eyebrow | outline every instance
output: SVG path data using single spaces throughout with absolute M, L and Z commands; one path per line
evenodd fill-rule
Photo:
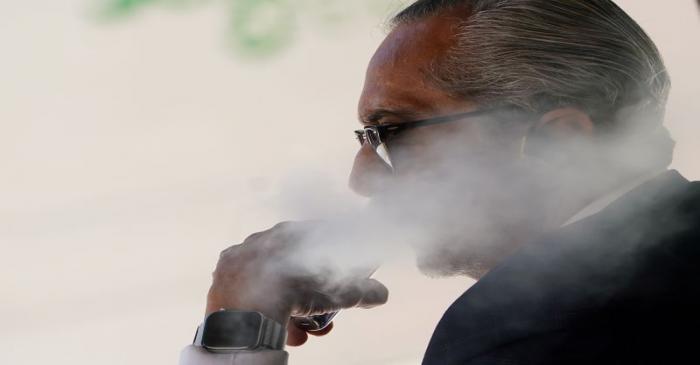
M 389 117 L 393 117 L 399 119 L 403 121 L 408 121 L 416 118 L 419 114 L 414 111 L 406 109 L 387 109 L 383 108 L 381 109 L 377 109 L 365 116 L 360 116 L 360 123 L 368 125 L 381 125 L 382 119 Z

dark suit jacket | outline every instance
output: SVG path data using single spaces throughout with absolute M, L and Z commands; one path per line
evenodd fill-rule
M 675 171 L 669 171 L 631 191 L 597 214 L 567 226 L 523 247 L 487 274 L 460 297 L 446 312 L 436 328 L 425 355 L 424 364 L 514 365 L 567 364 L 700 364 L 700 183 L 690 183 Z

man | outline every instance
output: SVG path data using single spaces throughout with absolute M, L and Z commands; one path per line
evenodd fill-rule
M 409 221 L 404 227 L 434 227 L 416 243 L 421 270 L 438 275 L 465 274 L 480 280 L 450 307 L 438 325 L 425 354 L 424 364 L 663 364 L 694 363 L 692 330 L 700 323 L 698 308 L 700 269 L 700 186 L 667 169 L 674 145 L 662 123 L 670 81 L 656 47 L 640 27 L 610 0 L 418 0 L 394 18 L 394 27 L 370 62 L 359 106 L 360 119 L 365 127 L 350 180 L 351 187 L 360 194 L 371 196 L 388 220 Z M 262 350 L 213 353 L 195 345 L 184 350 L 180 364 L 283 364 L 288 360 L 276 336 L 282 328 L 287 330 L 287 345 L 303 345 L 309 334 L 326 335 L 333 327 L 307 332 L 289 317 L 332 312 L 343 308 L 376 306 L 387 301 L 388 290 L 374 279 L 358 278 L 329 285 L 317 275 L 278 269 L 315 223 L 283 223 L 221 253 L 205 310 L 214 317 L 199 330 L 197 343 L 216 351 L 212 337 L 224 343 L 242 332 L 241 318 L 252 312 L 261 312 L 271 329 L 262 334 L 273 339 Z M 222 326 L 230 312 L 238 322 Z M 378 151 L 387 149 L 390 165 Z

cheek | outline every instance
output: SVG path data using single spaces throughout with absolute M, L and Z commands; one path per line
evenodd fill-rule
M 388 147 L 392 162 L 398 175 L 403 175 L 428 172 L 458 165 L 474 156 L 481 155 L 485 145 L 482 134 L 472 128 L 455 128 L 454 126 L 440 125 L 410 131 L 392 140 Z
M 519 165 L 522 158 L 522 137 L 517 134 L 512 134 L 508 136 L 500 135 L 492 135 L 473 127 L 466 129 L 447 129 L 431 131 L 431 133 L 409 135 L 402 143 L 397 144 L 390 149 L 390 153 L 396 174 L 403 179 L 413 179 L 417 176 L 431 178 L 448 179 L 453 176 L 457 178 L 467 175 L 481 175 L 485 178 L 491 175 L 500 175 L 511 170 L 514 165 Z

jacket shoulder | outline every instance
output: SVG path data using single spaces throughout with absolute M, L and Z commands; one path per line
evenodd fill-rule
M 462 295 L 447 311 L 433 334 L 424 362 L 428 364 L 464 364 L 485 354 L 495 354 L 507 344 L 528 344 L 523 347 L 531 356 L 552 354 L 557 349 L 569 348 L 570 352 L 585 351 L 585 347 L 575 347 L 588 341 L 591 346 L 619 343 L 647 342 L 651 339 L 660 343 L 669 338 L 678 339 L 685 325 L 679 318 L 700 322 L 694 308 L 700 304 L 697 282 L 700 269 L 700 184 L 668 174 L 661 179 L 628 194 L 601 212 L 582 221 L 563 228 L 525 246 L 494 269 Z M 664 313 L 668 321 L 655 321 Z M 584 333 L 596 333 L 591 338 L 585 338 Z

